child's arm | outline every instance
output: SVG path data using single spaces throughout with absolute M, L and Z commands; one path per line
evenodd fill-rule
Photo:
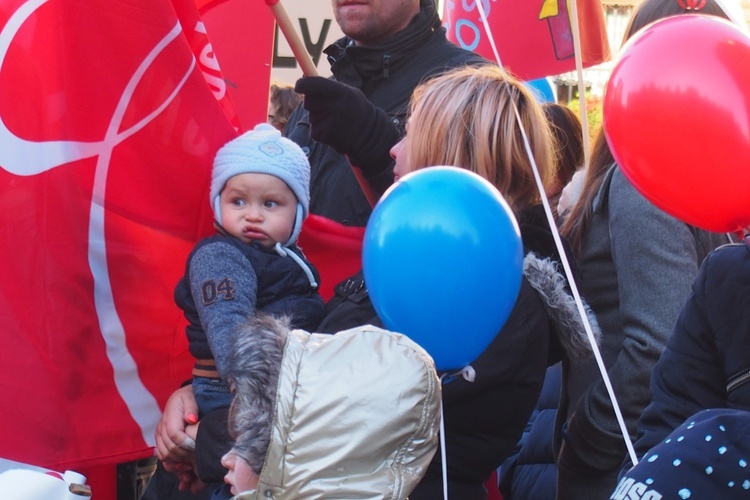
M 255 313 L 257 293 L 257 276 L 251 264 L 241 251 L 229 243 L 218 241 L 202 246 L 193 256 L 190 266 L 190 285 L 196 308 L 213 354 L 219 374 L 223 373 L 230 346 L 229 340 L 234 329 L 245 321 Z

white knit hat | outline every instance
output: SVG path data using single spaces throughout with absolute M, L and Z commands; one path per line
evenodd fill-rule
M 292 235 L 286 245 L 294 243 L 301 229 L 302 223 L 309 211 L 309 198 L 310 166 L 306 155 L 297 144 L 283 137 L 277 129 L 265 122 L 257 125 L 251 130 L 226 143 L 216 154 L 213 165 L 210 199 L 216 220 L 221 225 L 220 194 L 228 180 L 233 176 L 245 173 L 260 173 L 272 175 L 284 181 L 294 193 L 298 201 L 297 214 Z

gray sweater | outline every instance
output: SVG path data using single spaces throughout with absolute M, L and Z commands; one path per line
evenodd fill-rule
M 630 434 L 634 439 L 638 417 L 650 400 L 649 385 L 651 371 L 663 350 L 703 259 L 714 248 L 728 241 L 725 235 L 710 233 L 689 226 L 657 208 L 636 191 L 617 166 L 613 164 L 594 202 L 594 216 L 578 261 L 582 276 L 580 290 L 596 315 L 602 331 L 601 353 Z M 568 422 L 564 449 L 559 458 L 561 471 L 558 483 L 558 498 L 607 498 L 616 485 L 616 473 L 627 452 L 606 388 L 593 358 L 572 364 L 566 386 Z M 575 452 L 576 458 L 571 461 L 570 451 Z

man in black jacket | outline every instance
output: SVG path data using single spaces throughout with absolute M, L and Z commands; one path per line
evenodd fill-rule
M 325 49 L 334 79 L 317 77 L 301 78 L 294 89 L 305 96 L 304 102 L 293 112 L 283 134 L 296 142 L 307 152 L 311 166 L 311 213 L 323 216 L 345 225 L 365 227 L 371 211 L 371 205 L 355 175 L 352 165 L 358 168 L 376 199 L 393 183 L 392 162 L 389 150 L 402 136 L 408 102 L 415 87 L 426 78 L 462 65 L 488 63 L 482 57 L 459 47 L 447 40 L 433 0 L 332 0 L 336 20 L 346 36 Z

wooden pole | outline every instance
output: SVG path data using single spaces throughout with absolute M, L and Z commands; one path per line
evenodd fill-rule
M 290 46 L 295 57 L 304 75 L 309 77 L 318 76 L 317 70 L 301 39 L 295 29 L 285 10 L 278 0 L 264 0 L 270 8 L 279 27 Z M 369 184 L 365 179 L 360 168 L 352 165 L 353 171 L 364 194 L 371 206 L 374 206 L 377 201 L 377 197 L 373 192 Z
M 296 31 L 284 8 L 278 0 L 265 0 L 271 11 L 281 31 L 291 48 L 294 56 L 300 66 L 304 76 L 318 76 L 317 70 L 303 42 Z

